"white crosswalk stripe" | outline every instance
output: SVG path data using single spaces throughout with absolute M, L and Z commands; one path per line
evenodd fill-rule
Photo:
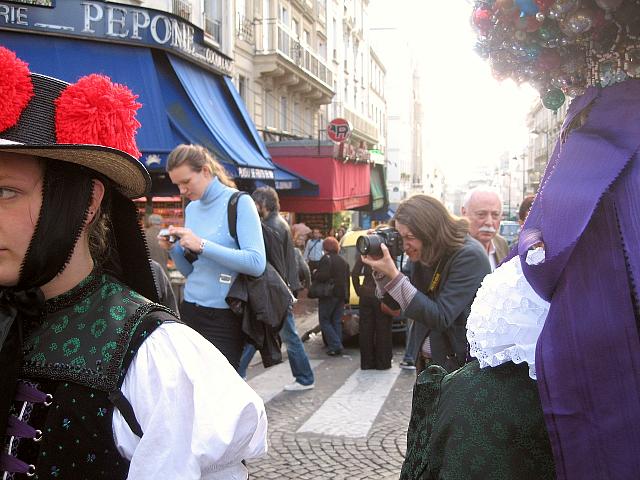
M 388 370 L 356 370 L 338 390 L 331 395 L 317 411 L 298 429 L 298 433 L 303 432 L 354 438 L 361 438 L 366 437 L 400 372 L 400 368 L 395 366 Z
M 262 399 L 264 403 L 268 402 L 274 397 L 283 391 L 284 385 L 294 382 L 290 369 L 289 362 L 285 361 L 283 363 L 270 367 L 260 374 L 250 379 L 248 383 Z M 323 361 L 321 360 L 310 360 L 311 368 L 314 369 Z

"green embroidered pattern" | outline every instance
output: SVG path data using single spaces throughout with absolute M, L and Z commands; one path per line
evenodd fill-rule
M 127 288 L 109 275 L 90 276 L 63 297 L 55 298 L 53 303 L 63 304 L 63 308 L 56 310 L 52 307 L 40 327 L 29 335 L 24 344 L 25 360 L 23 369 L 26 375 L 56 379 L 65 379 L 94 388 L 105 389 L 113 388 L 117 381 L 117 374 L 133 332 L 147 313 L 159 307 Z

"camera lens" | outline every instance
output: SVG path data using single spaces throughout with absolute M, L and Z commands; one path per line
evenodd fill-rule
M 381 245 L 384 241 L 382 237 L 376 234 L 364 236 L 358 238 L 356 242 L 356 247 L 358 251 L 361 255 L 366 255 L 381 256 L 382 254 Z
M 356 241 L 356 248 L 361 255 L 367 255 L 369 252 L 369 248 L 370 244 L 368 236 L 360 236 Z

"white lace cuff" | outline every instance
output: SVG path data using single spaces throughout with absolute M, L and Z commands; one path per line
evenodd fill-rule
M 470 354 L 478 359 L 481 367 L 493 367 L 509 361 L 516 363 L 527 362 L 529 366 L 529 374 L 532 379 L 536 379 L 535 368 L 535 347 L 549 310 L 549 304 L 538 296 L 528 283 L 521 269 L 520 257 L 516 256 L 485 277 L 473 303 L 467 324 L 467 336 L 470 346 Z M 544 261 L 544 250 L 540 249 L 541 253 L 536 253 L 533 260 L 537 263 Z

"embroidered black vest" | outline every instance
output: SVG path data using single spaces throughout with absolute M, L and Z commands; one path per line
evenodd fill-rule
M 142 342 L 163 320 L 176 318 L 166 308 L 150 302 L 109 275 L 94 272 L 70 292 L 47 302 L 42 323 L 25 339 L 22 391 L 31 387 L 50 396 L 43 402 L 25 400 L 29 395 L 18 396 L 13 414 L 36 430 L 32 438 L 10 437 L 4 451 L 33 466 L 31 479 L 126 479 L 130 463 L 117 452 L 112 434 L 112 417 L 115 403 L 131 427 L 136 421 L 131 411 L 125 412 L 130 405 L 120 394 L 120 389 L 129 365 Z M 13 479 L 28 478 L 23 474 L 14 474 Z

